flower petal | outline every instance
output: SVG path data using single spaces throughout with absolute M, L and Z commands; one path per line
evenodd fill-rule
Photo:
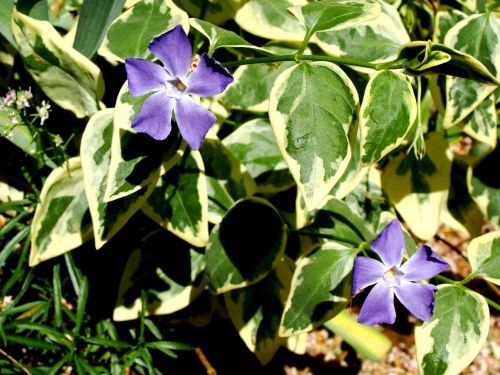
M 184 78 L 187 74 L 190 66 L 192 53 L 192 48 L 189 40 L 181 26 L 179 25 L 171 30 L 153 39 L 149 45 L 149 50 L 162 62 L 169 73 L 174 77 L 179 77 Z
M 378 254 L 385 265 L 389 267 L 397 266 L 398 268 L 401 263 L 405 246 L 404 236 L 399 221 L 394 219 L 382 230 L 377 238 L 371 242 L 372 249 Z
M 426 321 L 432 316 L 434 305 L 434 293 L 437 289 L 436 286 L 428 284 L 416 284 L 402 279 L 400 285 L 394 287 L 394 291 L 399 301 L 415 316 L 419 319 Z
M 125 67 L 127 75 L 129 92 L 134 96 L 141 96 L 152 91 L 162 90 L 165 86 L 165 81 L 172 79 L 163 67 L 148 60 L 136 58 L 127 58 L 125 61 Z
M 205 136 L 209 130 L 215 123 L 216 119 L 215 115 L 194 102 L 192 99 L 187 96 L 183 96 L 181 99 L 177 100 L 174 108 L 177 124 L 180 132 L 183 138 L 193 150 L 198 150 Z
M 431 278 L 450 267 L 437 253 L 436 253 L 428 246 L 424 245 L 405 263 L 403 265 L 400 270 L 404 275 L 404 279 L 411 281 L 423 280 Z
M 372 289 L 365 300 L 360 312 L 358 319 L 359 322 L 366 325 L 371 325 L 384 323 L 391 324 L 395 323 L 396 315 L 394 304 L 394 294 L 392 289 L 383 282 L 379 282 Z
M 209 57 L 206 53 L 203 53 L 200 59 L 199 65 L 187 79 L 187 92 L 201 97 L 212 96 L 216 95 L 224 91 L 227 86 L 234 80 L 231 74 L 221 65 L 214 59 Z
M 165 91 L 159 91 L 146 99 L 143 104 L 139 113 L 132 123 L 132 128 L 141 133 L 146 133 L 156 140 L 164 140 L 169 134 L 171 130 L 171 117 L 174 99 L 168 97 Z
M 382 263 L 377 260 L 363 256 L 359 256 L 355 258 L 353 269 L 352 280 L 352 295 L 356 294 L 361 290 L 382 280 L 387 267 Z

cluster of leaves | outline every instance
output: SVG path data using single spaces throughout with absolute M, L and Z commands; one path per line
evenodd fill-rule
M 352 262 L 381 229 L 398 213 L 416 238 L 430 240 L 442 222 L 466 232 L 473 238 L 468 253 L 473 272 L 463 281 L 446 283 L 437 289 L 433 319 L 415 328 L 419 367 L 426 374 L 458 373 L 475 357 L 488 335 L 489 311 L 486 298 L 463 285 L 476 276 L 498 285 L 500 248 L 500 187 L 497 176 L 488 173 L 497 159 L 497 118 L 500 26 L 493 1 L 424 2 L 369 0 L 261 0 L 235 1 L 169 0 L 109 1 L 99 14 L 92 11 L 103 6 L 99 1 L 85 0 L 82 5 L 20 0 L 3 2 L 0 23 L 3 44 L 2 65 L 8 72 L 5 90 L 21 78 L 33 83 L 35 97 L 48 98 L 56 109 L 50 120 L 84 125 L 66 138 L 62 151 L 53 155 L 41 147 L 37 161 L 27 172 L 37 175 L 27 199 L 2 207 L 17 211 L 1 230 L 5 240 L 0 267 L 9 259 L 3 297 L 16 285 L 16 298 L 1 311 L 3 341 L 10 347 L 28 346 L 44 353 L 57 352 L 60 358 L 51 365 L 53 371 L 72 363 L 84 374 L 95 360 L 105 358 L 118 369 L 134 364 L 143 371 L 155 372 L 149 349 L 183 349 L 183 345 L 163 341 L 161 334 L 144 315 L 170 315 L 190 308 L 204 295 L 212 302 L 203 317 L 224 309 L 246 345 L 263 364 L 268 363 L 281 345 L 301 353 L 306 333 L 338 315 L 350 301 Z M 217 123 L 197 152 L 188 148 L 175 128 L 166 140 L 158 141 L 134 131 L 130 125 L 148 96 L 131 96 L 122 69 L 120 79 L 103 79 L 104 69 L 120 69 L 126 57 L 153 58 L 147 47 L 152 38 L 180 24 L 187 31 L 196 51 L 206 50 L 231 71 L 236 81 L 221 95 L 200 102 L 217 116 Z M 113 315 L 115 321 L 141 319 L 132 344 L 120 340 L 110 319 L 84 326 L 88 287 L 85 276 L 73 265 L 69 251 L 90 248 L 112 253 L 118 265 L 126 262 L 117 295 Z M 19 137 L 6 138 L 30 157 L 34 124 L 30 123 Z M 54 262 L 52 283 L 33 281 L 38 268 Z M 65 284 L 77 305 L 75 313 L 61 302 Z M 407 233 L 406 257 L 415 253 L 416 245 Z M 25 296 L 26 290 L 44 290 L 43 299 Z M 143 333 L 146 325 L 159 342 L 146 342 Z M 68 274 L 61 280 L 60 260 L 64 253 Z M 7 118 L 0 117 L 0 125 L 16 131 Z M 68 160 L 57 168 L 46 160 Z M 481 236 L 485 222 L 495 231 Z M 28 251 L 31 271 L 23 269 Z M 38 202 L 32 218 L 29 203 Z M 55 321 L 49 326 L 42 324 L 50 317 Z M 77 24 L 71 15 L 80 14 Z

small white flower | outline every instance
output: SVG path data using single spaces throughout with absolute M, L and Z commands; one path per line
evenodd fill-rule
M 63 144 L 63 140 L 59 134 L 55 135 L 54 140 L 54 144 L 55 142 L 56 147 L 58 147 Z
M 43 100 L 42 103 L 41 107 L 37 107 L 37 110 L 40 117 L 41 125 L 44 125 L 44 122 L 48 119 L 49 115 L 50 108 L 51 108 L 50 104 Z
M 14 124 L 19 124 L 19 120 L 15 112 L 10 112 L 8 116 L 11 123 Z
M 29 88 L 29 90 L 25 90 L 19 93 L 19 94 L 16 101 L 17 107 L 19 109 L 27 108 L 30 107 L 29 100 L 34 97 L 33 96 L 30 90 Z
M 14 90 L 9 90 L 5 96 L 2 101 L 4 105 L 9 106 L 15 103 L 16 99 L 16 91 Z

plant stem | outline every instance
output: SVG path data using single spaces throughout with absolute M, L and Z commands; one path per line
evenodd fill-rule
M 290 61 L 294 61 L 296 62 L 309 60 L 314 61 L 325 61 L 332 62 L 343 65 L 351 65 L 369 68 L 379 70 L 378 67 L 384 65 L 361 61 L 352 58 L 331 56 L 317 55 L 290 54 L 288 55 L 279 55 L 267 56 L 227 62 L 222 64 L 224 67 L 229 68 L 244 65 Z

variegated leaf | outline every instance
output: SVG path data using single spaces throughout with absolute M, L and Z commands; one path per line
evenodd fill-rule
M 276 209 L 267 201 L 261 198 L 247 198 L 237 202 L 225 216 L 221 222 L 212 230 L 206 250 L 205 257 L 210 287 L 216 292 L 220 293 L 254 284 L 269 274 L 284 253 L 286 242 L 286 234 L 285 225 Z
M 212 223 L 219 223 L 225 214 L 233 205 L 238 199 L 250 197 L 255 193 L 256 189 L 255 182 L 244 166 L 236 157 L 229 152 L 219 139 L 215 138 L 206 138 L 201 146 L 200 150 L 205 166 L 205 173 L 207 178 L 208 196 L 208 220 Z
M 294 185 L 294 181 L 282 156 L 277 145 L 270 123 L 264 119 L 255 119 L 241 125 L 233 132 L 228 137 L 224 138 L 223 143 L 227 148 L 246 168 L 257 184 L 257 192 L 264 193 L 276 193 L 287 189 Z
M 218 0 L 206 2 L 203 0 L 176 0 L 176 2 L 192 16 L 195 17 L 199 17 L 203 10 L 205 13 L 204 19 L 216 25 L 222 25 L 227 21 L 234 18 L 236 11 L 248 0 Z
M 500 78 L 500 47 L 498 42 L 500 38 L 500 22 L 496 16 L 492 13 L 472 15 L 461 21 L 448 31 L 444 41 L 446 45 L 471 55 L 478 59 L 490 72 L 499 82 Z M 482 85 L 476 82 L 461 78 L 447 77 L 446 82 L 446 92 L 447 104 L 444 122 L 445 127 L 450 127 L 464 119 L 469 114 L 489 95 L 495 90 L 495 86 L 489 85 Z
M 43 152 L 41 145 L 34 138 L 28 126 L 22 123 L 14 124 L 9 117 L 9 111 L 0 111 L 0 135 L 15 145 L 28 154 L 33 155 L 38 152 Z
M 194 246 L 203 247 L 208 243 L 208 206 L 207 183 L 204 171 L 204 165 L 199 152 L 193 150 L 159 179 L 158 183 L 142 208 L 143 212 L 156 222 L 182 239 Z
M 162 171 L 162 163 L 165 171 L 177 162 L 185 147 L 185 143 L 181 141 L 179 132 L 174 128 L 165 141 L 157 141 L 144 133 L 136 133 L 131 126 L 132 122 L 148 95 L 138 97 L 134 97 L 129 93 L 127 83 L 125 83 L 119 93 L 114 113 L 111 152 L 111 161 L 109 167 L 105 201 L 109 202 L 126 196 L 135 192 L 148 185 L 155 185 Z
M 491 232 L 475 238 L 471 241 L 467 249 L 467 253 L 472 268 L 472 272 L 500 286 L 500 231 L 495 232 Z
M 97 113 L 89 120 L 82 137 L 80 154 L 81 154 L 83 174 L 85 185 L 85 190 L 93 223 L 94 235 L 96 249 L 100 248 L 122 228 L 132 216 L 143 204 L 155 186 L 151 184 L 122 199 L 110 202 L 104 201 L 109 166 L 111 159 L 111 148 L 113 129 L 113 109 L 106 109 Z
M 375 73 L 371 78 L 366 88 L 360 112 L 361 148 L 361 161 L 365 164 L 373 164 L 401 145 L 416 120 L 417 114 L 417 104 L 412 86 L 405 75 L 397 72 L 386 70 Z
M 253 352 L 262 364 L 267 364 L 272 358 L 281 345 L 285 344 L 287 340 L 278 336 L 279 323 L 286 299 L 288 294 L 293 273 L 293 262 L 288 258 L 283 258 L 276 266 L 264 279 L 253 285 L 224 294 L 226 307 L 233 323 L 249 350 Z
M 290 336 L 309 331 L 338 314 L 347 304 L 350 298 L 351 284 L 350 274 L 357 251 L 353 249 L 347 249 L 339 250 L 329 244 L 325 244 L 297 262 L 297 266 L 293 276 L 290 293 L 287 300 L 280 325 L 279 336 Z
M 72 112 L 79 118 L 89 116 L 98 111 L 98 104 L 104 92 L 104 82 L 99 68 L 83 55 L 67 44 L 52 25 L 47 21 L 39 21 L 14 10 L 12 20 L 12 30 L 17 46 L 26 68 L 34 80 L 49 98 L 63 108 Z
M 357 92 L 353 84 L 344 72 L 337 66 L 328 62 L 315 62 L 313 63 L 301 63 L 284 71 L 277 79 L 271 92 L 269 113 L 271 122 L 279 148 L 302 194 L 309 209 L 317 207 L 341 177 L 350 160 L 351 148 L 349 136 L 350 127 L 357 115 L 359 102 Z
M 318 46 L 330 55 L 355 58 L 362 61 L 381 62 L 392 60 L 396 58 L 400 46 L 410 41 L 410 38 L 395 7 L 383 1 L 377 0 L 382 10 L 376 18 L 365 23 L 343 29 L 324 32 L 318 32 L 316 35 Z
M 174 27 L 180 23 L 187 32 L 189 29 L 188 15 L 182 10 L 176 6 L 172 0 L 147 0 L 137 2 L 137 3 L 114 20 L 109 29 L 104 43 L 110 52 L 122 59 L 129 57 L 147 58 L 152 56 L 148 49 L 148 45 L 154 37 Z
M 496 147 L 497 141 L 497 115 L 495 103 L 495 94 L 493 93 L 480 103 L 472 113 L 471 115 L 464 120 L 465 124 L 462 130 L 473 138 L 481 142 L 488 144 L 492 149 Z
M 435 295 L 434 310 L 432 318 L 428 321 L 415 327 L 415 336 L 417 359 L 420 371 L 424 375 L 457 375 L 470 364 L 479 352 L 486 340 L 489 331 L 490 317 L 487 303 L 482 296 L 472 291 L 450 285 L 441 285 Z
M 306 0 L 248 0 L 237 12 L 235 18 L 236 23 L 244 30 L 254 35 L 269 39 L 298 42 L 302 41 L 305 35 L 306 29 L 287 9 L 293 6 L 308 4 Z
M 382 176 L 383 187 L 391 201 L 415 235 L 422 239 L 429 239 L 433 237 L 437 230 L 440 223 L 440 215 L 443 206 L 446 202 L 447 193 L 450 186 L 451 155 L 448 149 L 448 144 L 440 133 L 431 133 L 425 144 L 426 154 L 422 160 L 417 160 L 412 150 L 408 156 L 400 155 L 391 160 L 384 169 Z
M 216 49 L 221 48 L 241 48 L 252 49 L 267 55 L 272 53 L 263 48 L 255 46 L 245 40 L 240 36 L 233 32 L 214 25 L 206 21 L 194 18 L 191 18 L 189 21 L 192 27 L 194 28 L 208 39 L 210 47 L 208 53 L 211 56 Z
M 67 163 L 53 170 L 45 181 L 40 197 L 40 203 L 36 209 L 31 226 L 31 250 L 29 264 L 33 266 L 45 260 L 55 257 L 78 247 L 88 240 L 92 238 L 92 228 L 88 211 L 88 206 L 85 194 L 80 158 L 72 158 Z
M 113 315 L 114 321 L 123 321 L 139 318 L 142 309 L 141 298 L 141 291 L 146 290 L 148 296 L 146 310 L 146 315 L 159 315 L 170 314 L 183 309 L 192 303 L 201 293 L 206 285 L 203 276 L 205 264 L 203 255 L 191 248 L 184 242 L 165 231 L 161 231 L 148 237 L 141 249 L 136 249 L 130 256 L 120 283 L 118 296 Z M 162 244 L 169 243 L 167 250 Z
M 436 14 L 434 30 L 433 37 L 433 41 L 437 43 L 444 43 L 447 32 L 455 25 L 467 17 L 468 15 L 456 9 L 450 7 L 440 9 Z
M 292 7 L 288 10 L 306 27 L 307 33 L 310 36 L 319 31 L 327 31 L 350 27 L 354 25 L 374 19 L 380 14 L 381 10 L 380 4 L 375 0 L 322 0 L 315 2 L 311 2 L 305 5 Z

